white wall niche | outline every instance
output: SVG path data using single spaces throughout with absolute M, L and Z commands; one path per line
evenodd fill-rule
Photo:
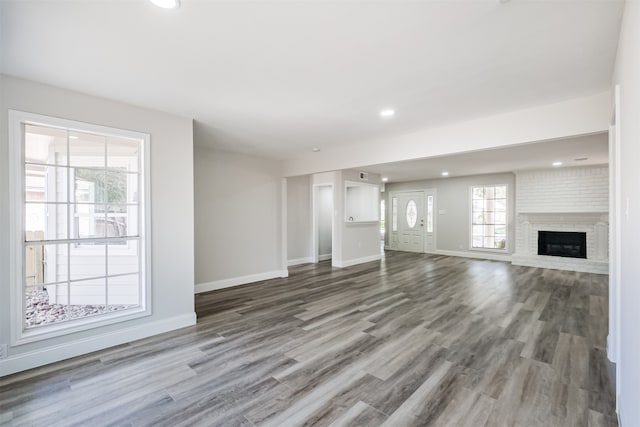
M 348 223 L 361 223 L 378 222 L 380 219 L 380 186 L 377 184 L 349 181 L 345 181 L 345 215 L 344 220 Z

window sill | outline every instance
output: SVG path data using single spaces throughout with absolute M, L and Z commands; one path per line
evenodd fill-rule
M 98 328 L 128 321 L 152 315 L 151 311 L 141 307 L 120 311 L 97 316 L 93 316 L 62 322 L 58 324 L 52 324 L 33 328 L 22 331 L 18 338 L 12 343 L 12 347 L 18 346 L 62 336 L 69 335 L 74 333 Z
M 470 246 L 469 251 L 487 252 L 496 253 L 509 253 L 507 248 L 494 248 L 496 249 L 488 248 L 477 248 L 471 247 Z

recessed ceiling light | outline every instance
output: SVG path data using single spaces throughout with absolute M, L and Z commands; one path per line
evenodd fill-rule
M 315 147 L 311 150 L 314 152 L 319 152 L 320 150 L 320 148 L 316 147 Z
M 388 182 L 388 177 L 384 177 L 380 180 L 383 182 Z
M 562 165 L 563 163 L 559 161 L 555 161 L 557 162 L 554 162 L 553 161 L 552 166 L 557 167 Z
M 445 171 L 441 173 L 441 175 L 447 177 L 445 176 L 449 176 L 449 172 Z
M 167 9 L 175 9 L 179 7 L 180 7 L 180 1 L 178 0 L 150 0 L 153 4 L 159 7 Z
M 69 135 L 69 139 L 77 139 L 80 137 L 73 135 Z
M 380 116 L 383 117 L 393 117 L 395 114 L 395 110 L 391 109 L 385 109 L 380 111 Z

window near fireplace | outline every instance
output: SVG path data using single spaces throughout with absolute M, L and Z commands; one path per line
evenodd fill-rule
M 505 250 L 507 239 L 507 185 L 493 185 L 491 186 L 475 186 L 471 188 L 471 249 L 490 249 Z

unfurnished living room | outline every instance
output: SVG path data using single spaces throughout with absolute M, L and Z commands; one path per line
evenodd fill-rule
M 0 426 L 530 426 L 639 427 L 640 420 L 640 203 L 640 0 L 0 0 Z

